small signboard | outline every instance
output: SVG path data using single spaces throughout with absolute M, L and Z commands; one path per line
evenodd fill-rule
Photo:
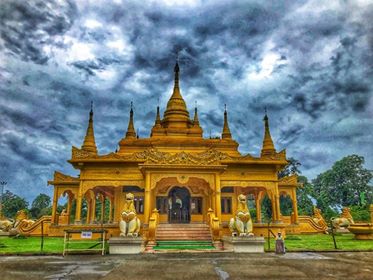
M 81 238 L 84 239 L 92 239 L 92 232 L 90 231 L 82 231 L 81 234 Z

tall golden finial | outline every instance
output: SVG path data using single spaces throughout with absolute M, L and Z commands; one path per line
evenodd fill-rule
M 276 152 L 271 136 L 269 127 L 269 123 L 267 113 L 267 109 L 265 106 L 265 115 L 263 120 L 264 120 L 265 125 L 265 129 L 263 141 L 263 145 L 261 153 L 262 156 L 275 154 Z
M 226 104 L 223 106 L 225 106 L 224 115 L 224 122 L 222 134 L 222 139 L 230 139 L 232 138 L 228 123 L 228 119 L 227 114 Z
M 160 127 L 161 126 L 160 111 L 159 105 L 157 106 L 157 110 L 155 124 L 156 127 Z
M 133 121 L 133 102 L 131 101 L 130 117 L 127 130 L 126 134 L 126 138 L 136 138 L 136 134 Z
M 197 107 L 197 101 L 195 101 L 195 109 L 194 116 L 193 125 L 195 126 L 199 126 L 198 112 Z
M 81 148 L 86 151 L 91 152 L 97 154 L 97 149 L 95 141 L 93 123 L 93 101 L 91 101 L 91 109 L 89 115 L 89 121 L 85 137 L 83 144 Z

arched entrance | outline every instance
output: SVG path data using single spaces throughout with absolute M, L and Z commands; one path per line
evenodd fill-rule
M 169 223 L 190 223 L 190 194 L 188 189 L 184 187 L 174 187 L 169 191 L 168 198 L 168 219 Z

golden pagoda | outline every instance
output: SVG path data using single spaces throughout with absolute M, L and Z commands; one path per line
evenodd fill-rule
M 277 152 L 272 140 L 267 112 L 264 117 L 264 129 L 263 144 L 260 156 L 242 155 L 238 150 L 239 145 L 234 139 L 229 128 L 227 108 L 222 114 L 222 131 L 221 138 L 204 138 L 196 107 L 192 119 L 180 90 L 179 80 L 180 70 L 177 62 L 174 69 L 174 85 L 173 90 L 162 119 L 159 106 L 156 108 L 155 121 L 148 138 L 141 138 L 136 135 L 134 124 L 135 115 L 131 104 L 127 131 L 119 142 L 119 150 L 103 155 L 98 153 L 95 141 L 93 125 L 93 109 L 91 108 L 86 136 L 81 148 L 72 147 L 72 156 L 68 162 L 81 173 L 76 178 L 57 172 L 49 183 L 54 186 L 53 210 L 48 235 L 62 235 L 64 229 L 105 227 L 111 236 L 119 236 L 118 224 L 121 219 L 121 213 L 127 192 L 134 194 L 134 202 L 137 214 L 142 226 L 140 235 L 146 240 L 157 240 L 157 229 L 166 224 L 200 224 L 208 227 L 215 241 L 229 233 L 228 224 L 238 206 L 237 198 L 242 194 L 246 196 L 253 211 L 253 230 L 255 235 L 267 235 L 268 221 L 263 220 L 261 208 L 263 198 L 267 196 L 272 207 L 272 214 L 270 226 L 273 231 L 286 233 L 287 229 L 296 231 L 300 221 L 297 212 L 296 189 L 298 185 L 296 175 L 279 179 L 277 174 L 287 163 L 285 150 Z M 280 210 L 280 195 L 289 195 L 293 204 L 293 212 L 291 216 L 282 216 Z M 67 197 L 67 206 L 63 215 L 57 212 L 58 199 L 63 196 Z

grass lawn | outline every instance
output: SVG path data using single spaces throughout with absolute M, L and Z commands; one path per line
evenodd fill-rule
M 333 239 L 331 235 L 321 234 L 312 234 L 310 235 L 287 235 L 285 240 L 285 244 L 287 251 L 301 251 L 305 250 L 310 251 L 335 251 L 334 246 Z M 373 250 L 373 240 L 355 240 L 353 234 L 339 234 L 335 236 L 338 250 L 358 251 L 363 250 Z M 271 238 L 271 251 L 274 251 L 275 245 L 275 240 Z M 265 249 L 268 250 L 268 245 L 266 239 Z
M 16 238 L 4 237 L 0 237 L 0 255 L 3 254 L 12 253 L 16 254 L 21 253 L 41 253 L 40 247 L 41 241 L 41 237 Z M 43 253 L 58 253 L 62 254 L 63 250 L 63 238 L 55 237 L 45 237 L 44 240 Z M 92 248 L 99 249 L 101 244 L 96 246 L 95 246 L 98 242 L 94 240 L 89 241 L 81 241 L 83 242 L 69 244 L 69 248 L 74 249 L 83 249 Z
M 323 234 L 313 234 L 311 235 L 288 235 L 285 241 L 285 245 L 288 251 L 335 251 L 332 236 Z M 41 253 L 40 248 L 40 237 L 30 237 L 22 239 L 18 239 L 7 237 L 0 237 L 0 254 Z M 344 234 L 340 235 L 336 235 L 337 246 L 339 250 L 347 250 L 360 251 L 373 250 L 373 240 L 355 240 L 353 234 Z M 44 246 L 43 253 L 58 253 L 62 254 L 63 248 L 63 238 L 53 237 L 46 237 L 44 240 Z M 82 249 L 91 248 L 98 242 L 94 240 L 89 241 L 83 241 L 83 243 L 70 244 L 68 248 L 76 248 Z M 274 251 L 275 245 L 275 240 L 271 239 L 270 251 Z M 268 246 L 266 241 L 265 245 L 265 249 L 268 250 Z M 100 249 L 99 245 L 93 248 Z

